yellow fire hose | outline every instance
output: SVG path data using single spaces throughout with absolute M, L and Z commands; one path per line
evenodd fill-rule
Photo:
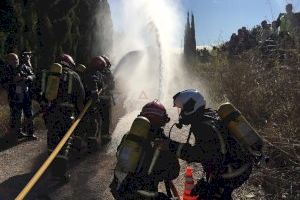
M 49 166 L 53 161 L 59 152 L 72 134 L 75 129 L 76 128 L 83 117 L 88 110 L 91 105 L 92 101 L 92 99 L 90 99 L 86 104 L 81 113 L 80 113 L 78 117 L 66 133 L 62 139 L 54 150 L 43 164 L 19 194 L 16 198 L 15 200 L 23 200 L 40 178 Z

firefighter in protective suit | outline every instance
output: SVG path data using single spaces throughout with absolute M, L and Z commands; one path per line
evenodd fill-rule
M 248 179 L 252 169 L 252 162 L 250 157 L 236 140 L 230 135 L 215 110 L 205 108 L 206 103 L 202 95 L 197 90 L 191 89 L 177 93 L 173 98 L 174 100 L 174 106 L 180 109 L 179 122 L 176 127 L 182 128 L 182 125 L 191 125 L 190 132 L 195 136 L 195 143 L 193 146 L 187 142 L 188 143 L 181 143 L 174 141 L 168 139 L 164 141 L 159 141 L 180 158 L 189 162 L 197 162 L 201 163 L 206 174 L 205 179 L 200 179 L 193 189 L 191 194 L 196 197 L 198 194 L 200 199 L 218 199 L 227 200 L 232 199 L 231 195 L 234 189 L 239 187 Z
M 11 135 L 15 141 L 16 137 L 21 137 L 25 136 L 31 139 L 37 139 L 34 134 L 34 130 L 32 118 L 32 110 L 31 112 L 32 104 L 31 85 L 35 79 L 35 75 L 32 70 L 31 66 L 23 63 L 19 66 L 19 59 L 17 55 L 13 53 L 8 53 L 7 58 L 8 63 L 5 67 L 4 73 L 1 81 L 4 86 L 8 91 L 8 95 L 10 110 L 10 121 Z M 21 127 L 21 120 L 22 110 L 24 115 L 27 122 L 27 133 L 23 133 Z M 30 64 L 30 58 L 27 58 L 27 60 Z
M 102 118 L 102 114 L 100 108 L 100 96 L 103 92 L 104 83 L 102 73 L 101 75 L 101 70 L 106 67 L 106 62 L 102 57 L 98 56 L 93 58 L 92 58 L 83 76 L 83 80 L 84 86 L 86 93 L 86 101 L 89 99 L 93 99 L 91 107 L 84 117 L 82 125 L 80 127 L 86 134 L 85 138 L 87 141 L 88 150 L 93 151 L 97 150 L 101 144 L 101 140 Z
M 105 60 L 106 63 L 105 67 L 100 70 L 103 80 L 103 91 L 100 95 L 100 107 L 102 119 L 102 127 L 101 131 L 102 139 L 105 141 L 109 141 L 111 137 L 110 136 L 110 130 L 112 106 L 112 102 L 113 98 L 112 91 L 115 87 L 115 84 L 113 75 L 110 69 L 111 65 L 111 63 L 108 57 L 104 55 L 100 56 Z
M 63 137 L 66 132 L 84 107 L 85 93 L 82 83 L 78 74 L 74 71 L 75 63 L 72 57 L 66 54 L 62 54 L 57 61 L 57 62 L 52 65 L 50 70 L 47 72 L 47 76 L 43 77 L 47 79 L 42 81 L 47 84 L 44 87 L 45 92 L 45 97 L 48 101 L 48 105 L 49 105 L 47 113 L 44 117 L 47 129 L 48 129 L 47 138 L 48 151 L 51 153 Z M 68 181 L 70 177 L 68 170 L 68 163 L 70 156 L 71 147 L 73 138 L 71 137 L 55 159 L 52 166 L 52 174 L 56 177 L 60 178 L 64 181 Z
M 156 148 L 153 144 L 156 139 L 166 139 L 163 128 L 170 120 L 163 105 L 156 101 L 152 101 L 144 106 L 140 114 L 134 121 L 129 132 L 125 134 L 117 150 L 117 162 L 114 173 L 114 177 L 110 185 L 111 191 L 115 199 L 171 199 L 163 193 L 158 192 L 158 182 L 174 180 L 179 175 L 180 167 L 178 160 L 175 155 L 168 151 L 162 150 L 155 156 Z M 156 162 L 153 162 L 153 157 L 157 158 Z

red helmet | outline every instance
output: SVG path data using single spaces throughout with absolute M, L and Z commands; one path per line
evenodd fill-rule
M 106 66 L 107 64 L 104 58 L 100 56 L 99 56 L 92 58 L 92 59 L 89 65 L 92 69 L 101 70 L 103 70 Z
M 66 54 L 62 54 L 61 56 L 60 54 L 59 60 L 56 62 L 58 62 L 62 65 L 67 67 L 71 69 L 74 69 L 76 65 L 75 64 L 74 60 L 73 59 L 70 55 Z
M 147 118 L 150 122 L 152 125 L 160 127 L 164 126 L 164 125 L 170 121 L 170 119 L 167 114 L 165 107 L 160 103 L 156 100 L 151 102 L 150 102 L 143 106 L 142 111 L 141 111 L 140 115 Z
M 105 55 L 100 56 L 104 59 L 106 63 L 106 67 L 109 68 L 111 67 L 111 63 L 109 58 Z

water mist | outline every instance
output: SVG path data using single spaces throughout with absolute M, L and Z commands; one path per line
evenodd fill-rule
M 121 135 L 128 131 L 133 120 L 138 114 L 144 104 L 158 98 L 162 102 L 168 98 L 166 94 L 168 90 L 168 81 L 171 69 L 170 60 L 174 48 L 179 46 L 182 35 L 182 30 L 183 18 L 180 14 L 179 7 L 179 1 L 169 0 L 121 0 L 120 3 L 122 8 L 119 14 L 120 18 L 118 23 L 122 24 L 122 29 L 114 39 L 113 56 L 112 56 L 117 64 L 113 70 L 118 87 L 119 93 L 118 98 L 125 108 L 126 115 L 121 118 L 114 131 L 113 136 L 113 140 L 119 141 Z

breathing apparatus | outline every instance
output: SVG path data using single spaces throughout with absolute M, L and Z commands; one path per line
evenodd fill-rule
M 182 120 L 182 117 L 180 117 L 178 122 L 173 124 L 170 129 L 168 135 L 169 139 L 171 139 L 171 132 L 174 126 L 175 126 L 179 129 L 182 129 L 184 124 Z M 186 143 L 190 143 L 189 142 L 191 135 L 192 132 L 191 129 L 190 129 L 188 137 Z

